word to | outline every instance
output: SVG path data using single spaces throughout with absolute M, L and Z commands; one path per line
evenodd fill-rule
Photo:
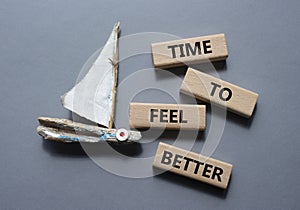
M 240 115 L 248 118 L 251 117 L 258 99 L 258 94 L 235 85 L 194 69 L 189 68 L 186 74 L 181 87 L 180 92 L 191 96 L 204 101 L 213 103 L 219 106 L 227 108 L 228 110 Z

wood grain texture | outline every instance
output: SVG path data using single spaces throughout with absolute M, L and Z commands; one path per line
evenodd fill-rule
M 182 66 L 190 64 L 195 64 L 208 62 L 213 61 L 225 60 L 228 56 L 228 52 L 225 35 L 223 34 L 216 34 L 214 35 L 204 36 L 186 39 L 177 40 L 165 42 L 155 43 L 152 44 L 152 53 L 153 63 L 156 68 L 168 68 Z
M 227 188 L 232 170 L 232 164 L 227 163 L 192 152 L 173 146 L 160 142 L 154 159 L 153 166 L 165 170 L 167 170 L 174 173 L 191 178 L 225 189 Z
M 162 128 L 178 130 L 179 129 L 184 129 L 191 130 L 195 129 L 204 130 L 206 126 L 206 105 L 194 105 L 172 104 L 168 104 L 146 103 L 130 103 L 130 127 L 143 129 L 148 128 Z
M 181 87 L 180 91 L 185 94 L 195 97 L 206 102 L 210 102 L 222 107 L 226 107 L 230 111 L 240 115 L 248 118 L 251 117 L 259 96 L 257 93 L 250 91 L 220 79 L 199 71 L 189 68 L 186 74 Z

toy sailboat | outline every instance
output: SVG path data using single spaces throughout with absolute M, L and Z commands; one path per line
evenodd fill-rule
M 70 121 L 65 119 L 52 118 L 42 117 L 38 118 L 40 125 L 37 129 L 38 134 L 44 137 L 44 139 L 65 142 L 100 142 L 104 141 L 113 142 L 135 142 L 141 139 L 141 133 L 137 131 L 132 131 L 124 129 L 113 129 L 115 102 L 117 88 L 118 62 L 118 38 L 120 23 L 118 22 L 114 27 L 111 34 L 102 50 L 83 79 L 71 89 L 71 90 L 61 97 L 63 106 L 78 115 L 96 123 L 104 127 L 94 126 Z

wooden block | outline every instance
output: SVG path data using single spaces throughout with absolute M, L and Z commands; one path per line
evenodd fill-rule
M 157 128 L 176 129 L 195 129 L 204 130 L 206 126 L 206 105 L 190 105 L 168 104 L 142 103 L 130 103 L 130 128 L 143 128 L 141 129 L 149 128 Z
M 232 169 L 232 164 L 227 163 L 192 152 L 185 150 L 160 142 L 154 159 L 153 166 L 161 169 L 170 171 L 174 173 L 201 181 L 221 188 L 226 189 L 229 181 Z
M 195 64 L 213 61 L 225 60 L 228 56 L 228 52 L 227 47 L 225 36 L 224 34 L 216 34 L 214 35 L 204 36 L 193 38 L 164 42 L 156 43 L 152 43 L 152 54 L 154 66 L 157 68 L 166 68 L 182 66 L 189 64 Z
M 229 111 L 231 111 L 242 116 L 249 118 L 252 114 L 259 96 L 258 94 L 217 78 L 193 69 L 189 68 L 186 74 L 184 79 L 180 90 L 181 92 L 195 97 L 206 102 L 210 102 L 222 107 L 227 107 Z

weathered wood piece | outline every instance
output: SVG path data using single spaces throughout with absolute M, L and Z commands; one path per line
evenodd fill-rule
M 100 127 L 74 122 L 70 120 L 64 119 L 44 117 L 39 117 L 38 120 L 41 125 L 37 128 L 37 132 L 47 140 L 54 140 L 64 142 L 99 142 L 104 141 L 117 142 L 121 142 L 125 141 L 130 142 L 137 141 L 141 139 L 141 133 L 138 131 L 134 131 L 122 129 L 108 129 Z

